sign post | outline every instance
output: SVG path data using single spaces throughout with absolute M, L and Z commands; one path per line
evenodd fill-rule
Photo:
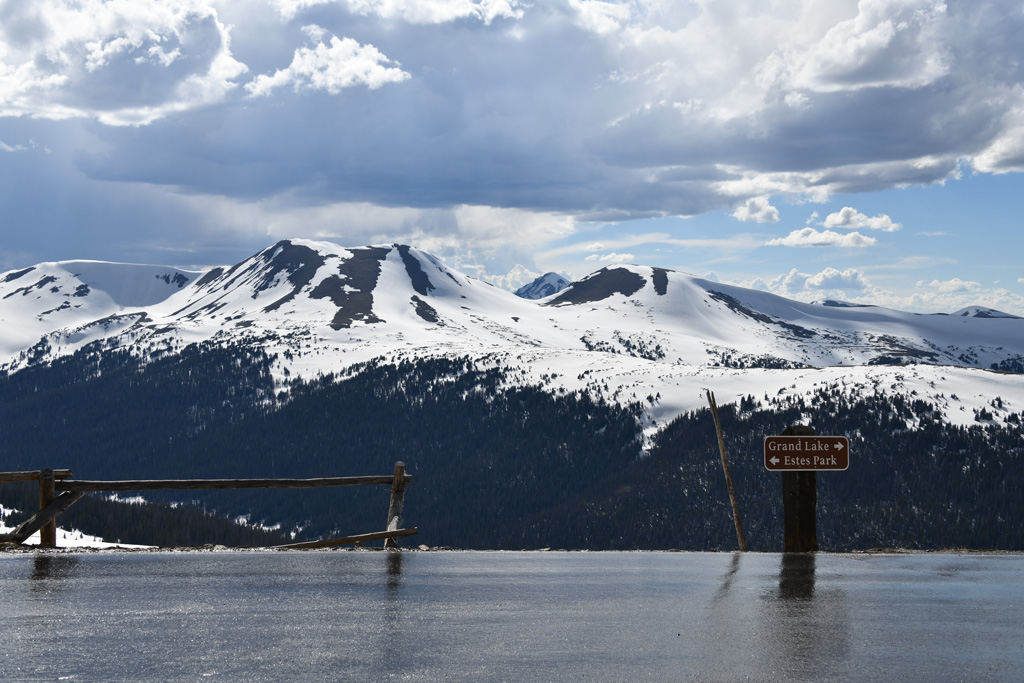
M 843 471 L 849 467 L 849 443 L 847 437 L 827 436 L 817 436 L 813 427 L 798 425 L 787 427 L 782 436 L 767 436 L 764 441 L 764 465 L 767 470 L 782 472 L 784 520 L 784 552 L 810 552 L 819 550 L 816 534 L 816 471 Z

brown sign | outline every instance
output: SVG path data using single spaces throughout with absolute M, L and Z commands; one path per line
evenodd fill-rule
M 767 436 L 764 440 L 764 467 L 771 471 L 837 471 L 846 470 L 849 465 L 849 443 L 847 437 L 837 436 Z

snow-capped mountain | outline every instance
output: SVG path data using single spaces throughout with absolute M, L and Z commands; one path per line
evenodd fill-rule
M 562 291 L 571 284 L 570 280 L 554 272 L 548 272 L 516 290 L 515 295 L 523 298 L 535 300 L 545 298 Z
M 196 279 L 202 273 L 163 266 L 113 263 L 94 261 L 46 262 L 0 275 L 0 357 L 14 356 L 56 330 L 83 328 L 126 310 L 137 310 L 160 303 Z
M 345 248 L 322 242 L 286 239 L 233 266 L 198 273 L 169 268 L 75 261 L 44 264 L 0 275 L 0 368 L 10 372 L 72 352 L 101 339 L 106 348 L 128 348 L 143 358 L 172 353 L 195 341 L 252 344 L 276 355 L 275 372 L 280 379 L 334 372 L 378 356 L 399 359 L 445 355 L 466 356 L 504 366 L 512 380 L 550 386 L 552 390 L 585 390 L 612 401 L 643 401 L 651 430 L 703 403 L 702 388 L 714 388 L 721 398 L 806 391 L 822 385 L 841 385 L 850 392 L 878 390 L 914 392 L 946 408 L 947 420 L 967 422 L 974 417 L 958 401 L 976 409 L 999 395 L 1010 411 L 1024 409 L 1024 375 L 987 372 L 990 367 L 1014 370 L 1024 361 L 1024 320 L 985 309 L 966 309 L 954 315 L 922 315 L 835 302 L 804 304 L 763 292 L 726 285 L 659 268 L 621 265 L 605 268 L 541 300 L 526 299 L 464 275 L 422 251 L 403 245 Z

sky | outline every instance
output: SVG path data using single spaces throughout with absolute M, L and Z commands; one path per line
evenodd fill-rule
M 1009 1 L 819 0 L 530 0 L 0 0 L 0 272 L 53 260 L 92 259 L 197 268 L 235 263 L 283 238 L 309 238 L 349 245 L 411 243 L 466 273 L 511 289 L 548 270 L 579 278 L 616 262 L 658 266 L 807 301 L 836 299 L 922 312 L 950 312 L 974 304 L 1024 316 L 1024 40 L 1024 4 Z

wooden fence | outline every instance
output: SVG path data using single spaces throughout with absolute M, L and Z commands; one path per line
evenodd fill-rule
M 86 492 L 268 488 L 301 488 L 364 485 L 390 485 L 391 491 L 386 530 L 382 531 L 339 538 L 275 546 L 282 549 L 319 548 L 384 539 L 386 548 L 397 547 L 396 538 L 417 534 L 418 528 L 401 528 L 405 491 L 413 476 L 405 473 L 404 462 L 397 462 L 393 475 L 298 479 L 199 479 L 95 481 L 70 479 L 72 471 L 49 469 L 19 472 L 0 472 L 0 482 L 39 481 L 40 510 L 8 534 L 0 534 L 0 542 L 12 542 L 22 544 L 35 532 L 40 531 L 40 547 L 56 547 L 56 518 L 82 497 Z

